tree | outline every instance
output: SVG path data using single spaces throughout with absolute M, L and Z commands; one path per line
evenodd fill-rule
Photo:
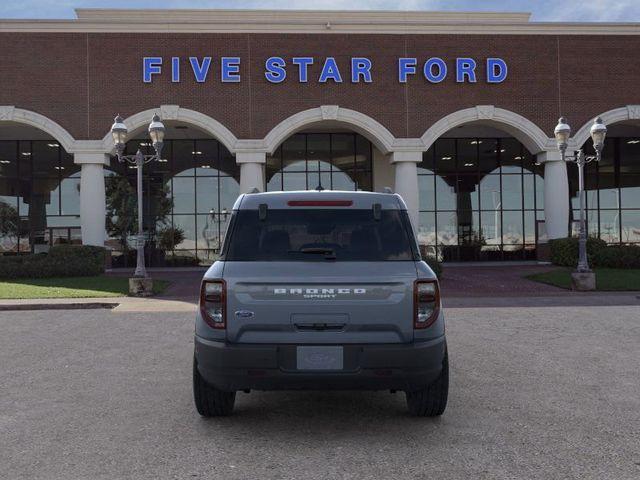
M 107 213 L 106 226 L 107 230 L 112 237 L 117 237 L 124 252 L 129 249 L 127 240 L 129 236 L 137 234 L 137 195 L 136 191 L 127 178 L 122 176 L 111 176 L 106 179 L 106 198 L 107 202 L 106 209 Z M 151 207 L 150 218 L 145 219 L 148 224 L 149 238 L 154 238 L 156 225 L 160 223 L 165 224 L 173 206 L 173 200 L 169 194 L 169 190 L 166 184 L 144 193 L 150 196 Z
M 0 201 L 0 237 L 4 237 L 15 238 L 16 244 L 18 241 L 21 233 L 20 222 L 20 217 L 17 209 L 13 206 L 3 201 Z

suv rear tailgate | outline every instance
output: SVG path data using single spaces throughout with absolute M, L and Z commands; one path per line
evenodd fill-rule
M 413 341 L 413 287 L 417 275 L 414 261 L 356 262 L 299 262 L 253 262 L 225 262 L 224 277 L 227 284 L 227 341 L 238 343 L 351 344 L 360 343 L 407 343 Z

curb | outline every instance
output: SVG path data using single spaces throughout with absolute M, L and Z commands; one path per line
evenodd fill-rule
M 89 303 L 77 303 L 31 304 L 6 304 L 0 305 L 0 311 L 22 311 L 45 310 L 70 310 L 93 309 L 112 309 L 120 305 L 119 303 L 103 302 L 93 302 Z

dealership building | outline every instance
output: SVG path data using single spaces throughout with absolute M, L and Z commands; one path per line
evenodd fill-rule
M 162 159 L 143 166 L 145 228 L 149 234 L 149 263 L 158 265 L 166 255 L 205 265 L 217 254 L 231 207 L 239 194 L 251 191 L 322 189 L 383 191 L 386 186 L 403 196 L 423 248 L 447 261 L 536 259 L 547 240 L 575 233 L 579 210 L 577 165 L 563 162 L 552 133 L 560 115 L 566 117 L 573 130 L 568 149 L 592 152 L 589 130 L 596 116 L 609 128 L 601 161 L 589 163 L 585 171 L 588 231 L 612 244 L 640 242 L 640 23 L 539 23 L 524 13 L 477 13 L 336 11 L 129 10 L 78 9 L 76 20 L 0 20 L 0 253 L 40 252 L 60 243 L 106 245 L 125 266 L 126 229 L 122 225 L 127 199 L 134 199 L 137 169 L 116 159 L 110 127 L 118 113 L 129 130 L 127 153 L 153 152 L 146 128 L 156 112 L 166 127 Z M 158 240 L 172 227 L 183 232 L 176 243 Z

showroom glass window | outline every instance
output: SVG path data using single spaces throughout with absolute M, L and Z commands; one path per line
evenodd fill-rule
M 300 133 L 289 137 L 272 155 L 267 157 L 266 168 L 266 191 L 312 190 L 320 186 L 325 189 L 372 191 L 372 143 L 357 133 Z
M 537 221 L 544 219 L 542 166 L 535 165 L 535 157 L 528 152 L 520 142 L 511 138 L 440 138 L 423 156 L 423 161 L 418 165 L 420 200 L 419 243 L 427 246 L 427 250 L 446 261 L 518 259 L 534 258 L 537 239 Z
M 81 244 L 79 209 L 80 167 L 73 163 L 73 157 L 69 154 L 54 140 L 29 140 L 13 141 L 1 140 L 0 145 L 0 253 L 15 253 L 43 252 L 53 245 L 73 243 Z
M 640 137 L 607 137 L 600 163 L 591 162 L 585 169 L 585 185 L 587 204 L 587 217 L 589 234 L 600 238 L 611 244 L 640 243 Z M 579 214 L 578 177 L 576 165 L 568 164 L 568 170 L 571 207 L 570 213 L 572 230 L 577 235 Z M 592 151 L 592 143 L 590 139 L 584 147 L 586 152 Z
M 156 240 L 159 233 L 165 228 L 180 228 L 184 235 L 184 240 L 171 251 L 162 253 L 190 263 L 209 264 L 214 260 L 219 250 L 233 205 L 239 194 L 239 169 L 234 157 L 221 143 L 214 139 L 166 140 L 162 153 L 162 161 L 150 162 L 144 166 L 143 173 L 145 230 L 152 231 Z M 135 190 L 136 169 L 133 165 L 120 163 L 112 157 L 110 170 L 105 172 L 105 176 L 124 175 Z M 134 154 L 138 147 L 146 154 L 151 154 L 153 149 L 148 140 L 135 140 L 127 143 L 125 154 Z M 165 219 L 158 219 L 159 199 L 163 194 L 169 197 L 173 205 Z M 159 264 L 157 240 L 147 250 L 149 265 Z M 108 245 L 115 250 L 120 249 L 117 239 L 109 238 Z

